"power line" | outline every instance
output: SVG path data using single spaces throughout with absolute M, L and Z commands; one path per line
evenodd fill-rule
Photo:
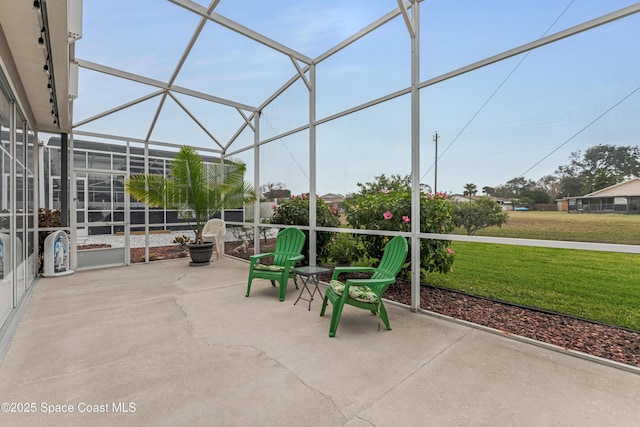
M 444 155 L 458 139 L 462 134 L 475 119 L 485 107 L 509 79 L 529 55 L 532 51 L 527 51 L 520 60 L 491 94 L 487 99 L 473 115 L 453 139 L 446 147 L 436 160 L 436 161 L 444 156 Z M 565 8 L 540 37 L 545 37 L 550 30 L 572 5 L 575 0 L 571 0 Z M 424 174 L 421 179 L 421 182 L 427 174 L 434 166 L 433 164 Z
M 620 100 L 585 126 L 562 143 L 548 154 L 541 159 L 518 176 L 522 177 L 564 146 L 607 114 L 614 109 L 623 102 L 640 90 L 640 85 L 638 87 Z
M 278 139 L 285 149 L 293 161 L 298 167 L 305 177 L 309 180 L 309 177 L 305 170 L 302 167 L 295 157 L 281 138 L 278 138 Z M 272 124 L 264 114 L 262 116 L 264 119 L 269 125 L 274 134 L 278 134 L 276 130 Z

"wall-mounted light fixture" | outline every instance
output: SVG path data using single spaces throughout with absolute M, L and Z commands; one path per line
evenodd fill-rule
M 33 7 L 39 12 L 38 17 L 41 30 L 40 36 L 38 39 L 38 44 L 44 49 L 45 63 L 42 70 L 48 75 L 47 88 L 50 93 L 50 98 L 49 100 L 52 107 L 51 113 L 53 117 L 53 124 L 58 126 L 59 120 L 58 103 L 55 82 L 54 71 L 51 53 L 51 41 L 48 26 L 48 20 L 46 4 L 45 0 L 35 0 L 33 3 Z

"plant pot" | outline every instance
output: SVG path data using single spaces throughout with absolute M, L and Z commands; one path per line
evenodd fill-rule
M 213 250 L 214 242 L 206 242 L 199 244 L 191 243 L 187 244 L 191 258 L 191 262 L 190 265 L 195 266 L 209 265 L 211 259 Z

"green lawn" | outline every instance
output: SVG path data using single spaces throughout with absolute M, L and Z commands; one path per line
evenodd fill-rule
M 561 249 L 462 242 L 453 242 L 451 246 L 456 252 L 454 271 L 446 275 L 432 274 L 428 277 L 428 282 L 440 286 L 529 306 L 555 311 L 640 331 L 640 255 Z M 495 228 L 483 230 L 477 235 L 508 237 L 634 244 L 640 244 L 640 216 L 616 215 L 582 215 L 551 212 L 514 212 L 510 217 L 509 224 L 501 229 Z
M 602 243 L 629 244 L 640 245 L 640 215 L 600 214 L 570 214 L 562 212 L 515 212 L 509 212 L 508 222 L 500 228 L 492 227 L 478 231 L 473 235 L 482 236 L 522 238 Z M 457 230 L 456 234 L 465 234 L 464 230 Z

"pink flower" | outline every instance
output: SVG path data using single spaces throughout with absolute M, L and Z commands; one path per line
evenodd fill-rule
M 402 219 L 405 223 L 409 223 L 410 222 L 410 218 L 407 216 L 402 216 Z
M 278 206 L 274 204 L 273 206 L 272 204 L 272 208 L 274 211 L 277 207 Z
M 388 190 L 386 189 L 382 189 L 381 192 L 383 194 L 388 194 Z
M 391 212 L 387 211 L 383 214 L 384 219 L 389 220 L 393 217 L 393 214 Z
M 454 254 L 455 252 L 450 248 L 446 248 L 447 252 L 450 254 Z

